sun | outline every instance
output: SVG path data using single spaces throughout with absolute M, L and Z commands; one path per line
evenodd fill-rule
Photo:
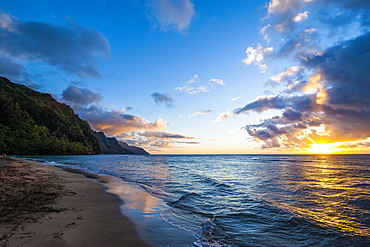
M 324 143 L 313 143 L 310 148 L 307 149 L 307 152 L 313 154 L 331 154 L 336 152 L 336 151 L 333 144 L 329 143 L 330 144 Z

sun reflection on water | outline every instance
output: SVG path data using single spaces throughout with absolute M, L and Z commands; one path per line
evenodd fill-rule
M 285 179 L 279 181 L 284 188 L 294 193 L 294 201 L 286 195 L 284 200 L 277 199 L 274 203 L 294 213 L 304 217 L 306 220 L 332 227 L 348 234 L 364 236 L 370 236 L 370 229 L 362 222 L 358 221 L 358 215 L 370 215 L 370 208 L 354 202 L 360 201 L 363 196 L 368 202 L 369 192 L 363 188 L 357 185 L 368 184 L 368 181 L 361 181 L 360 177 L 354 175 L 355 169 L 352 169 L 350 165 L 346 164 L 341 164 L 341 160 L 336 160 L 338 156 L 325 155 L 327 156 L 311 156 L 315 161 L 299 167 L 295 172 L 296 177 L 295 181 L 287 183 Z M 287 173 L 293 173 L 290 169 Z

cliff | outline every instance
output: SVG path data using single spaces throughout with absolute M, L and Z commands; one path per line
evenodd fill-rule
M 99 140 L 102 153 L 107 154 L 133 154 L 135 153 L 131 151 L 122 147 L 116 139 L 117 138 L 109 137 L 111 138 L 104 136 L 106 135 L 102 132 L 95 132 L 95 133 Z
M 0 77 L 0 153 L 13 154 L 99 154 L 103 153 L 133 154 L 136 153 L 119 145 L 115 138 L 107 138 L 103 133 L 99 134 L 94 132 L 86 121 L 80 119 L 70 106 L 60 103 L 53 99 L 50 94 L 41 93 L 28 88 L 25 86 L 14 83 L 3 77 Z
M 134 154 L 149 155 L 149 153 L 142 148 L 134 146 L 131 146 L 124 142 L 120 141 L 117 142 L 121 145 L 119 146 L 121 146 L 125 149 L 132 151 Z

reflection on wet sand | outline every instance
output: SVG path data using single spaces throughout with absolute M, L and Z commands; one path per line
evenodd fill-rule
M 112 181 L 109 184 L 109 188 L 108 192 L 119 195 L 124 202 L 124 208 L 133 210 L 137 209 L 142 210 L 143 216 L 148 218 L 155 217 L 155 213 L 164 207 L 164 203 L 159 199 L 151 195 L 136 185 L 121 181 L 113 177 L 111 179 L 117 181 Z

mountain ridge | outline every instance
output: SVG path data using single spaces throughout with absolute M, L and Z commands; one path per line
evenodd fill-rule
M 38 92 L 20 84 L 14 83 L 4 77 L 0 77 L 0 153 L 15 154 L 136 154 L 136 152 L 121 146 L 115 137 L 106 137 L 104 133 L 100 133 L 93 131 L 87 121 L 81 120 L 71 107 L 63 103 L 57 102 L 50 94 Z

